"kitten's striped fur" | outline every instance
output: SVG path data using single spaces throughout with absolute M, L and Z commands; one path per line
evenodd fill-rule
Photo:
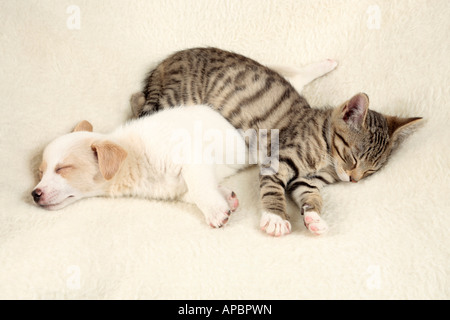
M 244 130 L 251 129 L 279 129 L 279 169 L 274 175 L 260 175 L 261 200 L 263 212 L 270 213 L 270 221 L 261 226 L 269 233 L 279 235 L 290 232 L 290 226 L 287 222 L 285 191 L 289 193 L 302 211 L 321 212 L 322 206 L 320 190 L 324 185 L 340 181 L 349 181 L 356 182 L 381 168 L 399 140 L 420 118 L 400 118 L 385 116 L 368 109 L 368 97 L 364 94 L 358 94 L 337 108 L 311 108 L 307 102 L 286 79 L 276 72 L 245 56 L 213 48 L 196 48 L 178 52 L 168 57 L 149 73 L 144 83 L 143 93 L 134 94 L 131 101 L 134 115 L 138 117 L 149 115 L 159 110 L 179 105 L 208 104 L 218 111 L 236 127 Z

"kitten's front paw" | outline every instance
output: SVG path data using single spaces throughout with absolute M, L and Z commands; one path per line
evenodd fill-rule
M 328 227 L 325 221 L 321 218 L 317 212 L 313 211 L 305 211 L 304 214 L 304 218 L 303 216 L 305 226 L 307 227 L 309 231 L 316 235 L 321 235 L 327 232 L 328 231 Z
M 267 212 L 263 212 L 260 223 L 261 230 L 272 236 L 276 236 L 277 237 L 282 236 L 291 232 L 291 226 L 290 222 L 284 219 L 279 215 Z

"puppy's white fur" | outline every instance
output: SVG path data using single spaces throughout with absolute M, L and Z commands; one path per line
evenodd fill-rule
M 91 133 L 92 127 L 86 121 L 79 124 L 74 132 L 57 138 L 45 148 L 41 165 L 42 179 L 34 190 L 36 203 L 46 209 L 54 210 L 62 208 L 73 202 L 82 198 L 97 196 L 135 196 L 156 199 L 184 199 L 195 203 L 203 212 L 208 224 L 218 228 L 226 222 L 231 211 L 236 209 L 238 202 L 235 194 L 223 187 L 219 188 L 219 182 L 225 177 L 235 173 L 246 164 L 216 164 L 207 153 L 211 151 L 223 155 L 222 163 L 227 154 L 245 151 L 245 142 L 233 126 L 211 107 L 199 105 L 165 110 L 151 116 L 132 121 L 109 134 Z M 206 138 L 212 132 L 227 138 L 217 145 L 217 140 Z M 235 143 L 228 143 L 230 139 Z

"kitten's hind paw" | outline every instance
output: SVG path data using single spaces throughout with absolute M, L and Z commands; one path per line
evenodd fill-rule
M 312 64 L 307 67 L 310 67 L 312 71 L 313 70 L 319 75 L 324 75 L 330 72 L 335 69 L 338 65 L 338 61 L 331 59 L 327 59 Z
M 304 74 L 309 75 L 312 80 L 313 80 L 322 76 L 330 72 L 335 69 L 338 65 L 338 61 L 331 59 L 324 59 L 326 60 L 319 61 L 305 66 L 301 69 Z
M 313 211 L 305 211 L 304 214 L 304 218 L 303 216 L 305 226 L 307 227 L 309 231 L 316 235 L 321 235 L 327 232 L 328 231 L 328 227 L 325 221 L 321 218 L 317 212 Z
M 279 215 L 267 212 L 263 212 L 260 223 L 261 230 L 272 236 L 278 237 L 291 233 L 291 226 L 290 222 L 284 219 Z

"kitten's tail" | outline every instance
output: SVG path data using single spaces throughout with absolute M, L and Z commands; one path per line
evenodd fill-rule
M 131 96 L 130 101 L 130 105 L 133 117 L 136 118 L 140 117 L 144 107 L 146 101 L 145 96 L 143 92 L 136 92 Z
M 142 92 L 137 92 L 132 95 L 130 99 L 130 106 L 132 111 L 133 117 L 138 118 L 146 116 L 158 111 L 160 108 L 160 100 L 162 92 L 162 85 L 163 81 L 161 72 L 158 67 L 148 73 L 146 78 L 144 82 L 144 87 Z

